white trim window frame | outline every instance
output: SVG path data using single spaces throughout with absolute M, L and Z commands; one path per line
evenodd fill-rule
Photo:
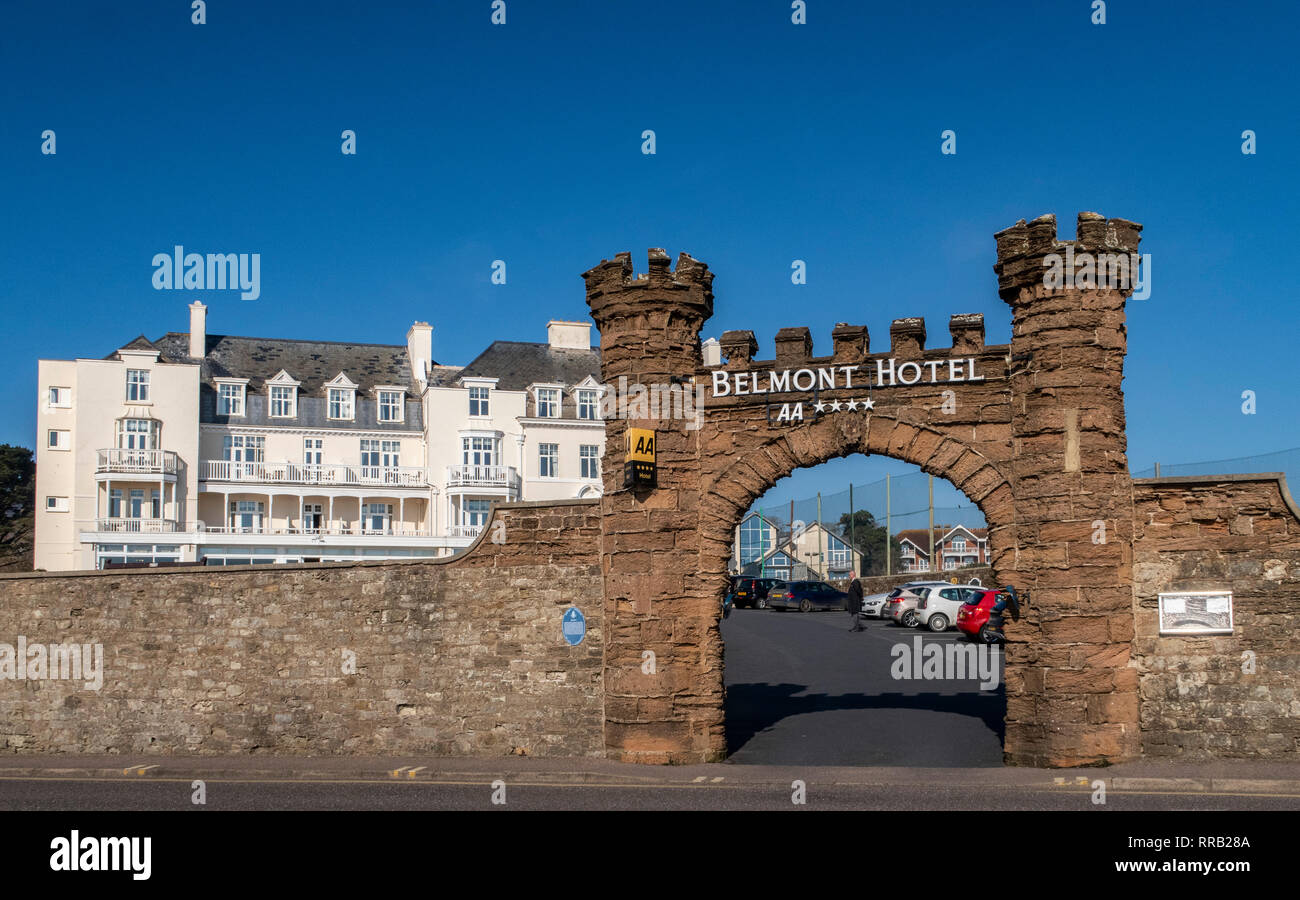
M 580 476 L 585 479 L 599 480 L 600 476 L 600 450 L 599 445 L 589 445 L 585 444 L 579 446 L 580 470 Z
M 268 413 L 269 418 L 296 418 L 297 387 L 293 385 L 277 384 L 272 384 L 267 387 L 269 400 Z
M 599 393 L 596 389 L 586 388 L 580 388 L 575 391 L 577 415 L 579 420 L 594 421 L 599 420 Z
M 116 432 L 117 436 L 117 445 L 118 449 L 141 450 L 155 450 L 160 448 L 160 425 L 158 421 L 153 419 L 133 418 L 122 418 L 117 420 Z
M 377 397 L 377 421 L 383 423 L 404 423 L 405 391 L 392 389 L 378 389 L 376 393 Z
M 50 408 L 63 409 L 71 408 L 72 404 L 71 397 L 71 387 L 55 386 L 51 385 L 48 389 L 48 404 Z
M 65 429 L 48 429 L 47 434 L 47 449 L 58 451 L 67 451 L 71 449 L 70 438 L 70 431 Z
M 217 415 L 243 417 L 246 409 L 246 384 L 231 382 L 217 382 L 218 394 Z
M 535 402 L 537 418 L 560 418 L 562 410 L 562 392 L 559 388 L 549 387 L 538 387 L 535 393 Z
M 483 385 L 472 385 L 468 387 L 469 411 L 469 416 L 476 418 L 490 417 L 490 387 Z
M 462 466 L 500 466 L 500 439 L 494 437 L 474 435 L 462 437 Z
M 126 369 L 126 403 L 150 403 L 150 373 L 148 369 Z
M 328 387 L 327 392 L 327 418 L 336 421 L 355 421 L 355 389 L 340 387 Z
M 539 478 L 558 478 L 559 456 L 559 443 L 544 443 L 538 443 L 538 466 Z

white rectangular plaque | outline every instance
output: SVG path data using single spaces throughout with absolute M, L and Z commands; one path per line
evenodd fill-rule
M 1159 593 L 1159 632 L 1163 635 L 1190 635 L 1233 634 L 1232 597 L 1231 591 L 1185 591 Z

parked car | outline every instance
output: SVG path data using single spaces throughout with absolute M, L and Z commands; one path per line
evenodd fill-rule
M 897 624 L 907 627 L 916 626 L 916 610 L 923 595 L 933 588 L 951 586 L 948 582 L 936 581 L 925 581 L 923 582 L 909 582 L 896 588 L 890 593 L 888 606 L 882 616 L 890 619 Z
M 796 609 L 807 612 L 817 609 L 847 609 L 848 594 L 824 583 L 815 581 L 796 581 L 778 584 L 770 590 L 767 597 L 767 604 L 770 608 L 783 610 Z
M 890 594 L 888 592 L 869 595 L 863 598 L 862 613 L 865 616 L 883 618 Z
M 956 627 L 971 640 L 989 644 L 1000 643 L 1003 639 L 998 622 L 991 619 L 991 611 L 997 600 L 998 589 L 979 589 L 957 613 Z
M 748 607 L 765 608 L 767 597 L 772 587 L 780 583 L 778 579 L 742 576 L 733 577 L 732 591 L 734 595 L 734 606 L 743 608 Z
M 982 589 L 967 585 L 950 585 L 940 587 L 933 587 L 921 599 L 916 609 L 916 618 L 918 627 L 925 627 L 934 632 L 943 632 L 954 625 L 960 610 L 967 602 L 982 595 Z

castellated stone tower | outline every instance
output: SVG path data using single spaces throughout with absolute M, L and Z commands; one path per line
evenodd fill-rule
M 1140 224 L 1082 212 L 1075 242 L 1057 241 L 1055 216 L 1020 222 L 996 235 L 999 293 L 1014 311 L 1010 361 L 1016 553 L 1009 569 L 999 564 L 998 577 L 1030 590 L 1033 599 L 1007 648 L 1007 762 L 1024 765 L 1067 765 L 1115 761 L 1139 755 L 1137 669 L 1129 667 L 1134 625 L 1131 554 L 1133 499 L 1127 459 L 1122 381 L 1126 345 L 1125 304 L 1133 283 L 1105 285 L 1106 274 L 1127 266 L 1137 254 Z M 1061 283 L 1048 277 L 1056 258 L 1073 259 L 1076 278 Z M 1087 281 L 1089 256 L 1102 274 Z
M 701 599 L 716 594 L 716 585 L 704 585 L 698 573 L 699 436 L 686 419 L 661 417 L 653 420 L 607 419 L 602 514 L 604 522 L 601 553 L 605 592 L 605 651 L 606 747 L 611 758 L 656 763 L 722 760 L 726 752 L 723 716 L 722 652 L 717 610 Z M 682 381 L 687 389 L 702 361 L 699 334 L 713 307 L 712 276 L 706 265 L 681 253 L 673 270 L 664 249 L 650 249 L 648 273 L 634 277 L 630 253 L 621 253 L 584 273 L 588 303 L 600 333 L 603 382 L 617 390 L 622 376 L 626 385 L 665 386 Z M 657 488 L 652 491 L 623 490 L 624 434 L 629 426 L 655 429 L 657 445 Z

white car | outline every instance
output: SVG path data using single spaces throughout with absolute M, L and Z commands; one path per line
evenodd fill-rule
M 869 595 L 864 597 L 862 603 L 862 615 L 880 618 L 884 617 L 884 608 L 890 594 L 888 592 Z
M 982 589 L 966 585 L 947 584 L 933 587 L 921 594 L 920 600 L 915 611 L 915 616 L 918 627 L 926 627 L 933 632 L 942 632 L 955 625 L 958 610 L 971 598 L 983 593 Z

